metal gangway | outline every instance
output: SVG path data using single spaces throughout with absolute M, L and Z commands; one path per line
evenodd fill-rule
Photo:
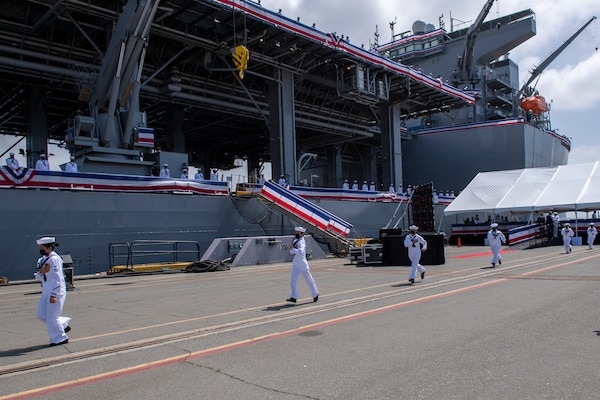
M 328 243 L 342 246 L 347 249 L 353 245 L 353 241 L 348 238 L 353 225 L 336 216 L 328 211 L 297 195 L 285 188 L 272 181 L 267 181 L 263 185 L 259 193 L 259 198 L 263 199 L 275 211 L 302 225 L 309 233 L 322 236 Z

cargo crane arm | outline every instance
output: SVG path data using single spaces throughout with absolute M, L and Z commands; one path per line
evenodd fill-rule
M 475 42 L 483 21 L 487 16 L 495 0 L 487 0 L 474 23 L 467 29 L 465 44 L 462 56 L 459 60 L 459 68 L 460 78 L 462 82 L 467 82 L 471 80 L 472 76 L 472 72 L 471 70 L 473 62 Z
M 552 53 L 538 66 L 533 69 L 529 78 L 525 84 L 521 88 L 519 92 L 523 97 L 531 96 L 533 94 L 534 90 L 529 86 L 533 81 L 539 77 L 546 67 L 554 61 L 566 47 L 568 47 L 573 40 L 590 24 L 598 17 L 594 16 L 589 20 L 583 26 L 568 39 L 557 49 Z
M 149 31 L 159 4 L 159 0 L 129 0 L 124 8 L 117 24 L 114 29 L 100 72 L 89 101 L 90 109 L 95 110 L 96 116 L 100 108 L 107 114 L 108 120 L 100 137 L 105 146 L 122 145 L 129 141 L 133 124 L 134 114 L 139 106 L 138 102 L 141 72 L 143 67 Z M 120 129 L 121 143 L 110 143 L 115 128 Z M 118 110 L 122 107 L 128 102 L 126 118 L 120 119 L 118 114 L 124 114 Z M 111 121 L 125 121 L 116 124 Z

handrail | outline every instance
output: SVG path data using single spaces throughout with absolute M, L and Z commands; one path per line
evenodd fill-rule
M 195 260 L 200 260 L 201 256 L 199 242 L 195 241 L 177 240 L 135 240 L 131 242 L 117 242 L 109 244 L 109 270 L 113 270 L 116 260 L 121 258 L 127 258 L 125 271 L 133 270 L 134 260 L 144 257 L 147 264 L 152 259 L 160 258 L 158 262 L 170 262 L 175 263 L 179 261 L 179 257 L 184 254 L 195 254 Z M 195 245 L 195 250 L 180 249 L 181 245 Z M 117 251 L 118 250 L 123 247 L 127 247 L 127 253 Z M 165 256 L 171 256 L 171 261 L 165 261 Z

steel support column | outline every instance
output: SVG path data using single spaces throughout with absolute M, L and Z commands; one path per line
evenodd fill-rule
M 390 106 L 386 104 L 380 107 L 381 119 L 380 127 L 381 133 L 381 178 L 385 191 L 392 183 L 396 189 L 402 183 L 402 159 L 400 106 L 396 104 Z
M 285 175 L 288 183 L 296 183 L 296 149 L 295 126 L 294 91 L 294 78 L 292 72 L 279 70 L 279 82 L 273 82 L 269 83 L 268 103 L 269 103 L 269 118 L 268 127 L 270 135 L 270 147 L 273 179 L 277 180 L 280 175 Z
M 26 130 L 27 137 L 26 148 L 27 168 L 34 168 L 39 157 L 40 153 L 46 153 L 49 161 L 50 165 L 56 167 L 49 158 L 48 149 L 48 129 L 46 88 L 42 86 L 32 86 L 28 86 L 27 93 L 26 107 L 27 111 Z

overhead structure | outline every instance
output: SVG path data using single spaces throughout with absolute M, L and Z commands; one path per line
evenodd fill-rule
M 493 215 L 505 213 L 523 214 L 546 211 L 587 211 L 600 210 L 600 161 L 590 163 L 566 165 L 544 168 L 533 168 L 479 173 L 444 211 L 444 215 L 449 215 L 465 213 L 489 213 Z
M 27 108 L 33 98 L 30 89 L 37 88 L 48 127 L 38 128 L 38 135 L 67 146 L 78 158 L 145 169 L 156 166 L 159 152 L 173 152 L 185 156 L 178 168 L 185 162 L 191 166 L 226 170 L 236 167 L 236 160 L 245 159 L 252 169 L 264 162 L 272 162 L 274 174 L 294 175 L 298 156 L 304 153 L 316 153 L 320 162 L 330 162 L 335 153 L 347 163 L 358 163 L 381 146 L 382 110 L 397 106 L 399 120 L 410 114 L 445 112 L 474 103 L 474 97 L 413 68 L 401 64 L 350 43 L 347 37 L 321 31 L 248 0 L 172 0 L 166 3 L 155 0 L 108 2 L 103 0 L 71 1 L 24 0 L 12 3 L 0 18 L 0 124 L 4 134 L 29 135 Z M 328 184 L 333 185 L 340 171 L 331 171 Z M 352 146 L 344 154 L 335 148 L 351 142 Z

